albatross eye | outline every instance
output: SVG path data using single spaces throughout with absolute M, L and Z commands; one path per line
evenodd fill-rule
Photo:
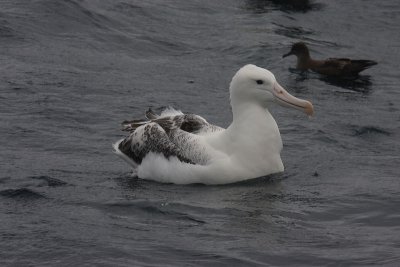
M 257 84 L 263 84 L 264 83 L 263 80 L 257 80 L 257 82 L 256 80 Z

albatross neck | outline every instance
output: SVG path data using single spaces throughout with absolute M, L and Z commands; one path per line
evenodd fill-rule
M 275 171 L 280 171 L 284 169 L 280 157 L 280 153 L 282 149 L 282 141 L 278 127 L 274 119 L 268 110 L 260 105 L 253 103 L 242 103 L 239 105 L 232 105 L 233 117 L 233 122 L 226 130 L 217 144 L 222 146 L 221 150 L 228 154 L 234 154 L 241 164 L 251 169 L 260 171 L 259 175 L 270 173 L 271 169 Z
M 257 104 L 251 103 L 241 103 L 232 105 L 233 120 L 232 123 L 228 128 L 232 130 L 231 133 L 233 135 L 238 134 L 240 135 L 245 134 L 249 136 L 252 136 L 258 133 L 262 135 L 269 134 L 280 134 L 276 123 L 274 119 L 270 113 L 267 109 Z

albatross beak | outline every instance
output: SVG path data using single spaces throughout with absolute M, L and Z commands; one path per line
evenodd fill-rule
M 297 98 L 288 93 L 285 89 L 276 82 L 274 88 L 273 95 L 274 93 L 275 98 L 280 105 L 285 106 L 291 107 L 302 111 L 308 115 L 308 116 L 312 116 L 314 112 L 313 105 L 308 101 Z

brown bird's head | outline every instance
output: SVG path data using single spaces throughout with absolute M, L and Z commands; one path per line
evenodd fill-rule
M 284 58 L 291 55 L 295 55 L 298 57 L 309 57 L 309 51 L 305 43 L 301 42 L 296 42 L 298 43 L 293 44 L 289 53 L 283 55 L 282 57 Z

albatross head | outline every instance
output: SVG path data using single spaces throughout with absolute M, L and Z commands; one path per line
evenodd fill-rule
M 291 107 L 302 111 L 311 117 L 313 114 L 313 107 L 311 102 L 297 98 L 288 93 L 276 80 L 274 75 L 268 70 L 250 64 L 241 68 L 232 79 L 230 86 L 230 93 L 232 106 L 244 103 L 254 103 L 266 108 L 273 102 L 277 103 L 283 106 Z

